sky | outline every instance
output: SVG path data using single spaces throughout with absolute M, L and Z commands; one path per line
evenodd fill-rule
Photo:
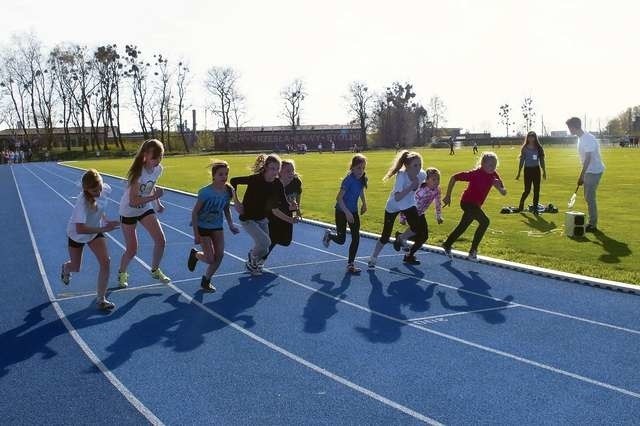
M 446 125 L 472 132 L 490 131 L 495 135 L 506 134 L 498 115 L 500 105 L 510 103 L 517 126 L 523 122 L 520 107 L 525 97 L 531 97 L 537 115 L 534 130 L 541 131 L 541 117 L 547 131 L 566 129 L 564 123 L 570 116 L 586 117 L 587 129 L 596 130 L 628 107 L 640 104 L 640 2 L 636 0 L 394 0 L 330 0 L 316 1 L 290 0 L 251 1 L 187 0 L 112 0 L 108 2 L 88 0 L 21 0 L 3 3 L 0 46 L 8 46 L 14 33 L 33 31 L 47 49 L 61 42 L 73 42 L 93 48 L 106 44 L 136 44 L 146 58 L 160 52 L 171 61 L 184 60 L 192 69 L 191 100 L 198 115 L 199 127 L 218 128 L 218 119 L 204 112 L 207 100 L 203 82 L 207 69 L 216 66 L 232 67 L 240 73 L 240 89 L 247 99 L 248 125 L 285 125 L 280 91 L 297 77 L 303 81 L 308 95 L 303 103 L 301 124 L 343 124 L 350 121 L 345 99 L 350 83 L 358 79 L 379 93 L 395 81 L 412 83 L 419 102 L 426 105 L 432 96 L 439 96 L 447 106 Z M 132 113 L 122 126 L 125 132 L 136 126 Z

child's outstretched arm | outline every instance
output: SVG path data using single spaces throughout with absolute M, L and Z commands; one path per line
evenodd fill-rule
M 507 193 L 502 181 L 498 178 L 497 177 L 494 181 L 493 185 L 504 197 Z
M 443 207 L 449 206 L 451 201 L 451 195 L 455 184 L 457 179 L 456 179 L 455 175 L 450 178 L 450 180 L 448 184 L 446 195 L 442 198 Z

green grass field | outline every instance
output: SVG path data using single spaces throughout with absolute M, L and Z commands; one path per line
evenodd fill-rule
M 519 149 L 511 147 L 495 149 L 500 159 L 498 170 L 504 181 L 508 193 L 505 198 L 493 189 L 483 207 L 492 222 L 480 246 L 479 254 L 579 274 L 636 284 L 640 283 L 640 262 L 633 261 L 633 254 L 640 251 L 640 239 L 637 235 L 640 225 L 632 206 L 637 203 L 637 193 L 640 182 L 634 170 L 640 158 L 640 150 L 613 148 L 603 148 L 603 156 L 607 169 L 602 179 L 598 193 L 600 233 L 574 239 L 563 236 L 564 215 L 569 197 L 573 192 L 580 167 L 575 147 L 554 147 L 546 149 L 548 179 L 542 183 L 540 203 L 554 203 L 561 211 L 557 214 L 544 214 L 536 218 L 528 213 L 505 215 L 498 213 L 503 205 L 517 206 L 523 187 L 523 180 L 515 181 Z M 333 208 L 340 181 L 346 172 L 351 157 L 351 153 L 293 155 L 304 186 L 302 210 L 305 217 L 333 223 Z M 381 231 L 385 203 L 393 184 L 393 178 L 385 183 L 381 179 L 395 156 L 394 151 L 372 151 L 364 154 L 368 157 L 367 173 L 369 177 L 369 187 L 366 194 L 369 210 L 362 218 L 362 229 L 378 233 Z M 163 159 L 165 172 L 160 181 L 161 185 L 195 193 L 211 179 L 207 169 L 209 158 L 202 156 L 180 156 Z M 464 148 L 451 157 L 446 149 L 421 149 L 425 165 L 439 168 L 442 174 L 441 184 L 443 192 L 452 173 L 473 168 L 478 158 L 473 156 L 470 148 Z M 466 185 L 462 181 L 455 186 L 452 206 L 443 209 L 445 224 L 437 225 L 432 207 L 426 212 L 430 235 L 428 244 L 440 245 L 460 219 L 459 197 Z M 73 165 L 85 168 L 93 167 L 103 172 L 125 177 L 131 159 L 74 162 Z M 221 155 L 216 157 L 230 162 L 231 176 L 247 175 L 256 155 Z M 462 250 L 468 249 L 475 228 L 473 224 L 453 248 Z M 580 191 L 574 210 L 586 212 L 586 204 Z M 532 194 L 526 202 L 532 203 Z

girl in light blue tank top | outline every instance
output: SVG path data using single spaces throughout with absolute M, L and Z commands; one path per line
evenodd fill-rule
M 201 287 L 204 292 L 215 292 L 216 288 L 211 282 L 211 277 L 218 270 L 224 254 L 223 214 L 226 219 L 230 230 L 234 235 L 240 231 L 233 222 L 230 211 L 230 202 L 233 197 L 233 189 L 227 182 L 229 171 L 228 163 L 224 161 L 213 161 L 211 167 L 212 183 L 198 190 L 198 199 L 192 210 L 192 222 L 194 238 L 194 243 L 201 245 L 202 250 L 190 249 L 187 265 L 190 271 L 194 271 L 198 261 L 205 263 L 207 267 L 201 279 Z

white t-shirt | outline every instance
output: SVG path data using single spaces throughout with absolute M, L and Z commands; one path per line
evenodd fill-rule
M 601 157 L 600 148 L 599 144 L 593 135 L 585 131 L 582 136 L 579 138 L 577 146 L 579 155 L 581 160 L 581 163 L 584 164 L 585 158 L 587 153 L 591 153 L 591 159 L 588 167 L 584 173 L 590 173 L 599 174 L 604 172 L 605 167 Z
M 408 176 L 405 170 L 401 170 L 396 174 L 395 185 L 387 201 L 385 209 L 387 212 L 392 213 L 404 210 L 416 205 L 415 195 L 415 191 L 411 191 L 404 197 L 398 201 L 395 200 L 395 193 L 403 191 L 407 187 L 411 185 L 411 181 Z M 417 176 L 418 184 L 422 184 L 426 179 L 426 172 L 421 169 Z
M 83 191 L 79 194 L 67 226 L 67 236 L 71 239 L 79 243 L 87 243 L 94 239 L 97 234 L 80 234 L 76 232 L 76 223 L 84 223 L 87 227 L 102 227 L 102 219 L 108 200 L 106 196 L 110 191 L 110 187 L 105 183 L 103 183 L 103 189 L 100 197 L 96 198 L 96 210 L 90 208 L 85 197 Z
M 138 196 L 143 197 L 147 197 L 152 194 L 157 181 L 161 175 L 163 170 L 162 165 L 159 164 L 150 171 L 143 167 L 142 172 L 136 184 L 138 188 L 136 188 Z M 134 206 L 130 206 L 130 198 L 129 196 L 130 188 L 128 185 L 121 199 L 119 209 L 119 215 L 125 217 L 136 217 L 141 215 L 148 210 L 153 208 L 151 202 L 148 202 L 142 205 Z

